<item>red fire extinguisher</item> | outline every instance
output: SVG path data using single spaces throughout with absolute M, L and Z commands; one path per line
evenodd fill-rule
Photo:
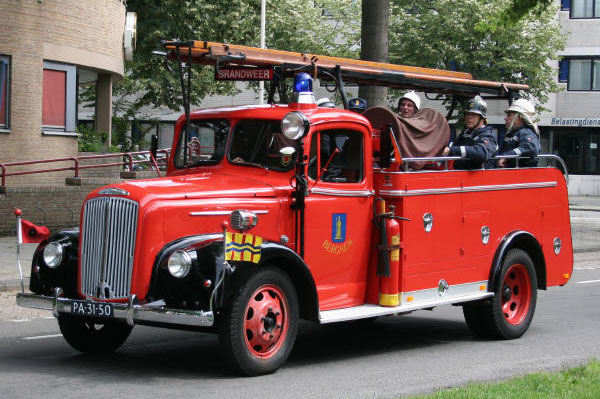
M 380 242 L 378 246 L 378 263 L 377 274 L 380 278 L 379 301 L 379 305 L 391 307 L 400 305 L 399 289 L 400 269 L 400 225 L 397 219 L 394 215 L 394 207 L 390 205 L 390 212 L 385 212 L 385 200 L 378 198 L 376 201 L 376 215 L 380 232 Z

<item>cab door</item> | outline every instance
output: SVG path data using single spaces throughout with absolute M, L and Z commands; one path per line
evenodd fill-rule
M 311 135 L 308 171 L 309 183 L 309 195 L 306 199 L 305 218 L 305 259 L 314 277 L 317 288 L 321 310 L 333 309 L 358 305 L 365 302 L 366 280 L 370 247 L 373 234 L 373 199 L 371 165 L 371 159 L 365 155 L 371 151 L 367 130 L 343 128 L 315 132 Z

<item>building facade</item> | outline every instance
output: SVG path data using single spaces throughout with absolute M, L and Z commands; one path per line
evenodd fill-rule
M 97 88 L 96 126 L 98 131 L 110 133 L 112 108 L 112 83 L 124 76 L 123 38 L 126 10 L 123 0 L 3 0 L 0 6 L 0 164 L 28 160 L 70 157 L 77 155 L 77 92 L 80 85 L 95 84 Z M 33 182 L 44 177 L 28 175 L 27 180 Z
M 548 151 L 560 155 L 566 162 L 570 173 L 580 175 L 600 175 L 600 24 L 600 0 L 562 0 L 559 15 L 562 32 L 567 36 L 567 43 L 561 59 L 558 63 L 559 69 L 558 79 L 564 90 L 555 95 L 552 102 L 553 114 L 544 114 L 540 124 L 543 128 L 543 132 L 548 139 Z

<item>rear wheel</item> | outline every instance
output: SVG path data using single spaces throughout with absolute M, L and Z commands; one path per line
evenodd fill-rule
M 249 278 L 239 294 L 225 310 L 219 323 L 219 336 L 223 352 L 228 363 L 241 374 L 249 376 L 266 374 L 274 372 L 284 363 L 292 349 L 296 336 L 299 310 L 295 288 L 287 275 L 277 268 L 263 268 Z
M 467 323 L 470 329 L 477 335 L 484 338 L 491 337 L 502 339 L 512 339 L 517 338 L 524 334 L 528 328 L 535 312 L 537 293 L 537 280 L 534 266 L 532 260 L 526 252 L 520 249 L 513 249 L 507 253 L 503 262 L 499 278 L 494 288 L 495 296 L 487 301 L 465 305 L 463 311 Z
M 79 351 L 86 353 L 103 353 L 112 352 L 122 345 L 131 333 L 132 328 L 126 324 L 109 320 L 102 323 L 93 320 L 67 315 L 61 315 L 58 319 L 60 330 L 66 341 L 74 348 Z

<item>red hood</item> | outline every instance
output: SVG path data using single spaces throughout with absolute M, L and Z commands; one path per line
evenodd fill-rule
M 156 200 L 164 200 L 218 198 L 255 197 L 275 197 L 275 187 L 257 178 L 236 176 L 231 174 L 206 172 L 191 175 L 132 181 L 104 187 L 93 191 L 89 196 L 103 196 L 102 191 L 108 188 L 115 188 L 124 190 L 128 193 L 122 195 L 141 203 Z M 117 193 L 107 194 L 122 196 Z

